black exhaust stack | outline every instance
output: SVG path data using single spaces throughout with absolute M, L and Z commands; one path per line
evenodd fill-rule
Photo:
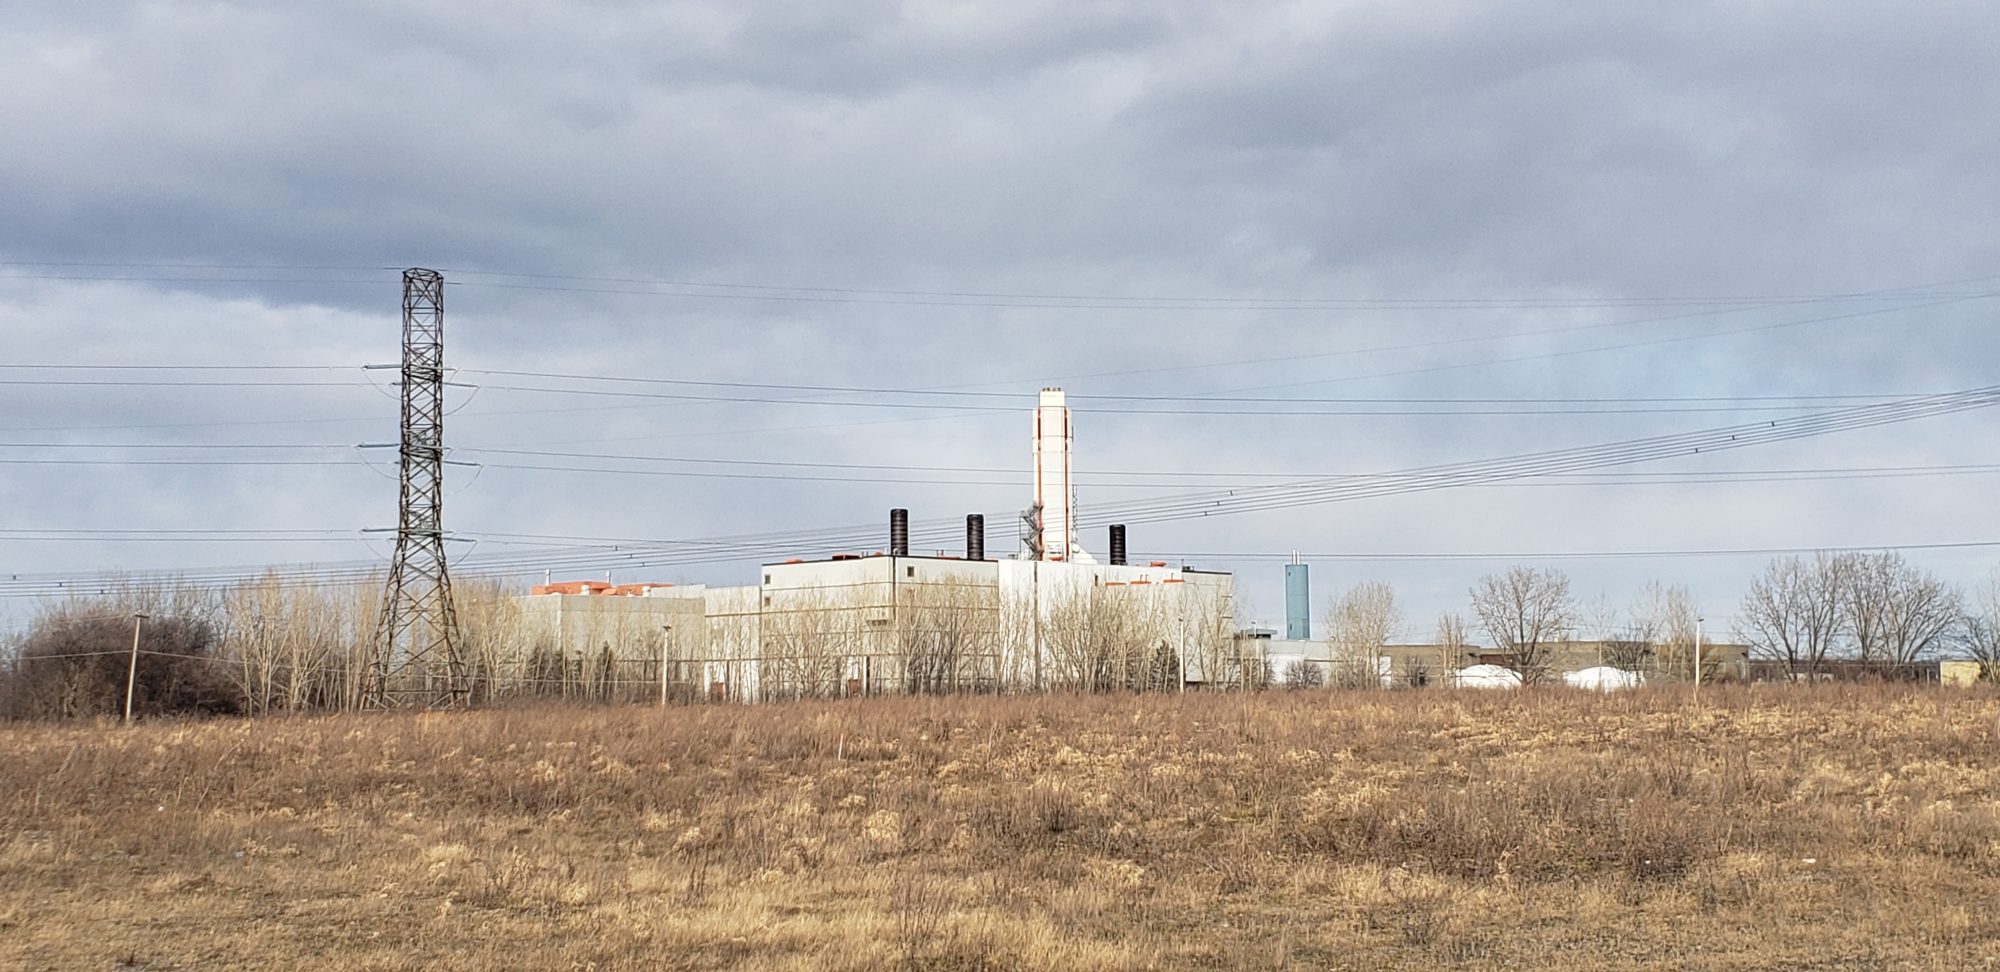
M 985 522 L 982 514 L 969 514 L 966 518 L 966 560 L 980 561 L 985 559 Z
M 896 508 L 890 511 L 890 534 L 889 555 L 903 557 L 909 555 L 909 532 L 908 509 Z
M 1111 524 L 1109 528 L 1109 561 L 1111 565 L 1122 566 L 1127 565 L 1127 545 L 1126 524 Z

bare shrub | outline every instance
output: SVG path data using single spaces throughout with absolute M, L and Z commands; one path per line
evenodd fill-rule
M 955 925 L 950 921 L 955 905 L 952 883 L 937 874 L 919 870 L 898 872 L 892 879 L 888 891 L 888 912 L 893 919 L 897 943 L 902 961 L 910 967 L 930 967 L 936 957 L 951 953 L 954 949 Z
M 1327 681 L 1325 669 L 1308 659 L 1298 659 L 1286 664 L 1282 674 L 1282 684 L 1286 689 L 1314 689 L 1324 687 Z
M 215 651 L 217 638 L 209 621 L 199 617 L 169 616 L 144 619 L 113 614 L 109 602 L 70 603 L 37 617 L 21 643 L 8 671 L 10 716 L 17 718 L 68 719 L 118 715 L 123 712 L 129 680 L 135 716 L 234 714 L 242 710 L 242 699 Z M 136 669 L 133 660 L 135 620 L 138 624 Z

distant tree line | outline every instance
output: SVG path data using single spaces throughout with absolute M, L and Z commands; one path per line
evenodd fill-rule
M 868 637 L 854 612 L 800 610 L 766 620 L 762 647 L 736 649 L 762 672 L 768 698 L 838 697 L 851 691 L 845 662 L 865 641 L 885 667 L 883 690 L 922 693 L 1011 690 L 1154 691 L 1181 689 L 1196 674 L 1204 684 L 1254 689 L 1376 686 L 1388 679 L 1413 686 L 1444 678 L 1467 662 L 1473 632 L 1488 638 L 1483 654 L 1531 684 L 1551 679 L 1553 654 L 1576 640 L 1595 642 L 1605 664 L 1672 678 L 1693 677 L 1698 610 L 1686 587 L 1650 583 L 1627 608 L 1578 603 L 1566 573 L 1550 568 L 1518 566 L 1479 578 L 1468 591 L 1467 613 L 1446 612 L 1435 619 L 1429 655 L 1407 659 L 1400 671 L 1384 673 L 1379 658 L 1407 629 L 1403 612 L 1389 584 L 1357 583 L 1331 602 L 1325 614 L 1329 663 L 1272 664 L 1233 636 L 1224 603 L 1179 606 L 1103 588 L 1083 588 L 1043 605 L 1040 621 L 1011 616 L 1021 607 L 945 584 L 900 606 L 905 620 L 888 639 Z M 0 641 L 0 718 L 68 719 L 117 716 L 129 685 L 136 715 L 247 715 L 356 708 L 364 704 L 380 590 L 369 584 L 320 587 L 286 582 L 275 575 L 226 589 L 137 587 L 45 605 L 23 631 Z M 1821 677 L 1838 664 L 1890 676 L 1945 655 L 1977 660 L 1986 679 L 2000 681 L 2000 572 L 1967 593 L 1888 552 L 1774 558 L 1753 580 L 1728 631 L 1758 657 L 1803 681 Z M 640 646 L 596 639 L 579 651 L 524 626 L 518 600 L 499 587 L 470 584 L 460 587 L 459 614 L 475 703 L 530 695 L 601 701 L 655 697 L 664 676 L 657 625 L 639 626 Z M 708 697 L 691 682 L 675 698 Z
M 1904 677 L 1918 665 L 1951 655 L 1978 661 L 1984 679 L 2000 681 L 2000 571 L 1969 594 L 1908 563 L 1899 553 L 1885 552 L 1782 557 L 1771 560 L 1746 593 L 1733 624 L 1716 628 L 1799 680 L 1822 676 L 1836 663 L 1891 677 Z M 1673 678 L 1692 679 L 1699 663 L 1705 678 L 1714 676 L 1716 661 L 1696 654 L 1701 614 L 1686 587 L 1653 582 L 1622 612 L 1603 600 L 1585 606 L 1573 595 L 1568 575 L 1557 569 L 1518 566 L 1480 578 L 1468 591 L 1470 616 L 1491 647 L 1485 654 L 1530 685 L 1553 678 L 1553 653 L 1577 641 L 1595 642 L 1605 665 Z M 1384 683 L 1376 660 L 1404 631 L 1403 616 L 1390 585 L 1372 581 L 1356 584 L 1330 602 L 1325 617 L 1330 665 L 1294 664 L 1278 674 L 1287 687 L 1365 687 Z M 1466 616 L 1446 611 L 1435 622 L 1432 659 L 1414 659 L 1386 678 L 1407 684 L 1423 684 L 1464 665 L 1470 648 Z

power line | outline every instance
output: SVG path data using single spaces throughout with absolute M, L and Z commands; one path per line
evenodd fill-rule
M 1819 302 L 1889 299 L 1911 292 L 1980 283 L 1997 278 L 1991 274 L 1923 284 L 1865 290 L 1806 293 L 1710 295 L 1694 294 L 1570 296 L 1532 295 L 1462 295 L 1334 296 L 1241 294 L 1142 294 L 1095 292 L 1012 291 L 809 285 L 631 276 L 584 275 L 526 271 L 443 268 L 452 276 L 589 283 L 604 283 L 704 289 L 722 291 L 885 297 L 958 298 L 978 300 L 1227 304 L 1321 304 L 1339 307 L 1534 307 L 1563 308 L 1617 306 L 1731 304 L 1757 302 Z M 394 266 L 111 261 L 0 261 L 0 267 L 118 270 L 245 271 L 343 273 L 393 273 L 403 268 Z M 200 283 L 206 278 L 179 278 Z
M 258 364 L 250 365 L 190 364 L 115 364 L 77 363 L 0 363 L 0 370 L 142 371 L 352 371 L 355 367 L 350 365 Z
M 1100 515 L 1132 523 L 1278 509 L 1328 502 L 1522 478 L 1557 472 L 1576 472 L 1733 449 L 1903 422 L 2000 404 L 2000 386 L 1934 396 L 1925 396 L 1886 405 L 1857 406 L 1804 416 L 1523 455 L 1418 468 L 1367 482 L 1310 479 L 1295 483 L 1167 498 L 1143 504 L 1116 504 L 1099 510 Z
M 1341 405 L 1347 408 L 1240 409 L 1092 408 L 1092 414 L 1147 415 L 1246 415 L 1250 416 L 1323 415 L 1359 416 L 1601 414 L 1663 413 L 1791 410 L 1827 401 L 1888 399 L 1893 393 L 1876 394 L 1647 397 L 1495 398 L 1385 397 L 1327 398 L 1239 397 L 1191 395 L 1077 395 L 1079 401 L 1158 403 L 1309 405 Z M 797 406 L 1003 412 L 1019 411 L 1015 404 L 945 404 L 923 401 L 860 401 L 650 392 L 487 383 L 475 387 L 500 391 L 731 404 L 764 404 Z M 462 369 L 466 372 L 556 379 L 853 394 L 1018 400 L 1018 393 L 638 378 L 476 369 Z M 173 388 L 330 387 L 381 388 L 369 381 L 223 379 L 178 379 L 0 378 L 0 386 L 168 387 Z M 152 366 L 77 366 L 44 367 L 126 369 Z M 1377 406 L 1424 405 L 1432 408 L 1392 410 Z M 319 366 L 291 366 L 298 370 L 330 370 Z M 218 366 L 216 370 L 236 370 L 238 366 Z
M 642 285 L 673 290 L 549 284 L 512 284 L 476 280 L 467 286 L 503 289 L 702 299 L 927 306 L 1180 311 L 1187 310 L 1442 310 L 1487 309 L 1573 309 L 1646 306 L 1699 306 L 1881 300 L 1894 300 L 1910 291 L 1991 280 L 1991 276 L 1892 290 L 1808 295 L 1594 298 L 1524 297 L 1300 297 L 1073 294 L 791 286 L 629 278 L 613 278 L 459 270 L 455 275 L 524 280 L 565 280 L 583 283 Z
M 0 260 L 0 266 L 115 269 L 246 270 L 340 272 L 400 272 L 401 268 L 377 266 L 338 265 L 258 264 L 175 262 L 40 261 Z
M 13 386 L 40 386 L 199 387 L 234 388 L 267 387 L 380 387 L 366 381 L 333 381 L 261 380 L 245 379 L 213 380 L 53 379 L 14 379 L 0 378 L 0 385 Z
M 1951 414 L 2000 403 L 2000 386 L 1913 399 L 1888 405 L 1850 407 L 1803 417 L 1413 469 L 1361 478 L 1309 479 L 1293 483 L 1188 494 L 1085 509 L 1091 522 L 1159 522 L 1280 509 L 1422 491 L 1496 483 L 1558 473 L 1584 471 L 1791 440 Z M 681 541 L 634 541 L 638 549 L 575 548 L 573 552 L 498 556 L 460 564 L 475 573 L 522 573 L 543 568 L 577 569 L 606 565 L 636 569 L 747 559 L 777 550 L 868 545 L 880 539 L 874 527 L 845 527 Z M 913 540 L 919 548 L 955 544 L 956 519 L 913 523 Z M 365 576 L 368 566 L 297 567 L 289 576 L 335 579 Z M 30 580 L 25 590 L 47 592 L 48 583 Z M 208 578 L 225 583 L 237 575 L 219 571 Z M 18 586 L 0 585 L 0 590 L 24 591 Z
M 28 529 L 0 528 L 0 541 L 25 542 L 69 542 L 88 541 L 202 543 L 260 543 L 362 539 L 352 530 L 276 529 L 268 530 L 154 529 L 68 529 L 62 528 Z
M 1228 393 L 1264 391 L 1358 381 L 1432 374 L 1498 365 L 1553 359 L 1703 340 L 1711 338 L 1766 332 L 1795 327 L 1856 319 L 1884 314 L 1933 308 L 1996 296 L 2000 294 L 1983 294 L 1967 297 L 1955 297 L 1890 308 L 1882 308 L 1701 332 L 1583 348 L 1574 348 L 1488 359 L 1344 376 L 1327 379 L 1229 389 Z
M 363 462 L 357 459 L 347 460 L 264 460 L 242 459 L 61 459 L 57 458 L 39 459 L 0 458 L 0 465 L 67 466 L 170 466 L 193 467 L 257 467 L 318 466 L 364 466 Z
M 486 461 L 475 464 L 482 468 L 517 471 L 882 485 L 1019 486 L 1026 480 L 1018 471 L 998 468 L 901 466 L 858 463 L 813 463 L 585 454 L 603 459 L 636 462 L 679 463 L 950 473 L 1007 477 L 981 479 L 904 476 L 841 476 L 786 472 L 729 472 L 588 465 L 533 464 Z M 1551 474 L 1535 482 L 1480 485 L 1555 486 L 1680 485 L 1785 482 L 2000 474 L 2000 465 L 1970 464 L 1686 472 Z M 1289 477 L 1366 480 L 1380 479 L 1380 474 L 1335 473 L 1157 471 L 1143 472 L 1102 471 L 1079 477 L 1079 484 L 1099 489 L 1168 489 L 1200 484 L 1200 480 L 1237 479 L 1266 482 Z M 0 465 L 65 466 L 282 467 L 297 466 L 366 466 L 362 460 L 168 459 L 36 459 L 0 458 Z M 564 453 L 470 448 L 456 451 L 562 457 Z M 1159 476 L 1155 481 L 1128 481 L 1118 477 Z
M 156 450 L 163 449 L 192 450 L 349 450 L 355 447 L 352 443 L 90 443 L 64 442 L 0 442 L 0 448 L 43 449 L 89 449 Z
M 1295 404 L 1543 404 L 1566 405 L 1773 402 L 1824 402 L 1908 397 L 1911 393 L 1885 392 L 1880 393 L 1752 395 L 1523 397 L 1421 397 L 1399 396 L 1344 397 L 1235 397 L 1201 394 L 1152 395 L 1079 393 L 1067 396 L 1073 402 L 1125 402 Z M 877 394 L 992 399 L 1017 402 L 1032 395 L 1019 392 L 987 392 L 945 388 L 915 388 L 705 380 L 472 368 L 461 368 L 458 373 L 562 380 L 858 394 Z
M 1780 547 L 1616 550 L 1579 551 L 1575 550 L 1491 552 L 1455 551 L 1403 552 L 1326 552 L 1300 553 L 1295 556 L 1311 561 L 1388 562 L 1398 561 L 1425 562 L 1504 560 L 1526 562 L 1559 560 L 1707 558 L 1785 555 L 1992 549 L 2000 546 L 2000 540 L 1859 544 Z M 1215 562 L 1240 561 L 1289 562 L 1294 553 L 1256 552 L 1152 552 L 1151 556 Z
M 297 285 L 301 284 L 360 285 L 379 286 L 382 281 L 378 279 L 296 278 L 132 275 L 38 274 L 10 273 L 0 275 L 0 281 L 19 280 L 81 282 L 152 283 L 204 284 L 213 283 L 244 283 Z

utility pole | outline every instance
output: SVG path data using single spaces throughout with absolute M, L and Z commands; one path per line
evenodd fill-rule
M 134 697 L 136 681 L 136 666 L 138 658 L 142 622 L 149 616 L 143 613 L 135 613 L 132 643 L 128 668 L 128 681 L 123 714 L 123 722 L 129 725 L 132 720 Z
M 399 514 L 395 548 L 375 636 L 368 701 L 382 707 L 421 704 L 434 709 L 465 704 L 469 689 L 446 562 L 441 509 L 444 457 L 443 275 L 430 269 L 410 269 L 403 273 L 403 321 Z
M 664 708 L 668 702 L 668 678 L 672 624 L 662 624 L 663 633 L 660 669 L 660 684 L 659 705 Z
M 1177 618 L 1177 657 L 1178 691 L 1183 694 L 1187 691 L 1187 681 L 1185 668 L 1187 659 L 1187 627 L 1184 613 Z
M 1698 700 L 1701 683 L 1702 667 L 1701 655 L 1703 636 L 1703 623 L 1705 619 L 1697 616 L 1697 621 L 1694 644 L 1694 670 L 1693 674 L 1694 694 Z

